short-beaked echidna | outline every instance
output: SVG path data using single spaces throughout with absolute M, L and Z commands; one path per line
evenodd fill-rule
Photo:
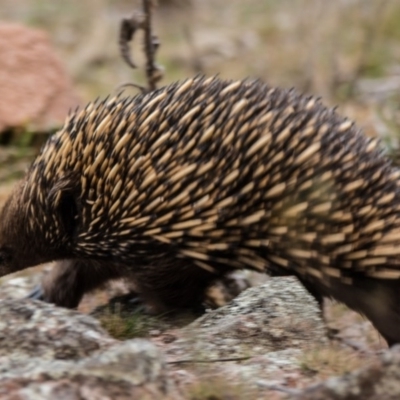
M 83 110 L 70 114 L 63 129 L 51 137 L 5 205 L 0 220 L 1 275 L 52 260 L 60 261 L 51 274 L 50 284 L 44 283 L 44 299 L 60 305 L 75 307 L 85 292 L 110 279 L 129 275 L 134 281 L 142 298 L 156 307 L 193 306 L 201 300 L 206 287 L 215 279 L 233 270 L 242 268 L 296 275 L 314 295 L 333 297 L 367 316 L 390 344 L 400 342 L 400 212 L 399 171 L 393 167 L 380 149 L 378 140 L 365 137 L 351 122 L 323 106 L 316 98 L 299 95 L 295 91 L 272 88 L 258 81 L 227 81 L 216 78 L 197 77 L 134 97 L 117 97 L 91 103 Z

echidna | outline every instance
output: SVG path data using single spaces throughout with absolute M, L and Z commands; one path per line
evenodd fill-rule
M 85 292 L 110 279 L 128 275 L 133 279 L 143 299 L 156 308 L 194 306 L 201 300 L 206 287 L 215 279 L 235 269 L 251 269 L 279 274 L 295 274 L 315 296 L 330 296 L 366 315 L 390 344 L 400 342 L 400 214 L 399 171 L 392 166 L 375 139 L 367 138 L 353 124 L 322 105 L 318 99 L 297 94 L 294 90 L 272 88 L 258 81 L 227 81 L 216 78 L 196 77 L 152 92 L 131 97 L 117 97 L 91 103 L 84 109 L 70 114 L 63 129 L 50 138 L 4 207 L 0 221 L 1 275 L 53 260 L 60 260 L 43 289 L 43 299 L 64 306 L 75 307 Z

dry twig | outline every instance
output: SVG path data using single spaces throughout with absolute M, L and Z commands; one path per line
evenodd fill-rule
M 131 18 L 124 18 L 121 22 L 119 40 L 121 55 L 124 61 L 132 68 L 138 68 L 131 55 L 129 44 L 133 39 L 136 32 L 141 29 L 144 31 L 144 50 L 146 58 L 146 69 L 147 87 L 143 87 L 133 83 L 129 83 L 121 86 L 121 87 L 132 86 L 138 88 L 143 92 L 151 91 L 157 89 L 157 83 L 163 78 L 163 68 L 155 63 L 155 55 L 160 43 L 158 37 L 152 33 L 152 16 L 154 4 L 152 0 L 143 0 L 143 14 L 135 12 Z
M 171 361 L 167 361 L 167 364 L 171 364 L 178 365 L 176 364 L 196 363 L 212 363 L 227 362 L 240 361 L 244 361 L 252 358 L 249 356 L 246 357 L 240 357 L 224 358 L 212 359 L 208 360 L 200 359 L 187 359 Z
M 143 17 L 139 14 L 135 13 L 131 18 L 125 18 L 121 21 L 119 39 L 120 50 L 123 60 L 132 68 L 137 68 L 137 66 L 133 60 L 132 60 L 130 52 L 129 43 L 132 40 L 135 33 L 139 28 L 143 28 Z

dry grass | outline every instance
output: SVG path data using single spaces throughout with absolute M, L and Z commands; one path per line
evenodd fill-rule
M 343 304 L 327 300 L 325 302 L 325 316 L 329 327 L 338 329 L 340 333 L 340 337 L 345 339 L 348 343 L 348 345 L 353 344 L 357 346 L 360 351 L 362 351 L 373 354 L 387 348 L 386 340 L 384 340 L 373 326 L 370 321 L 361 315 L 349 309 Z
M 327 346 L 310 349 L 310 350 L 304 353 L 299 362 L 304 374 L 317 378 L 320 380 L 333 376 L 339 376 L 357 369 L 368 365 L 368 358 L 365 359 L 355 352 L 349 349 L 332 343 Z
M 214 377 L 205 377 L 200 381 L 188 387 L 185 397 L 189 400 L 232 400 L 253 399 L 257 398 L 255 391 L 250 389 L 243 383 L 234 383 L 228 382 L 225 378 L 212 376 Z

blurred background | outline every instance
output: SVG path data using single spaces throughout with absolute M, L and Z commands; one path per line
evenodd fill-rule
M 322 97 L 329 106 L 340 105 L 340 112 L 353 118 L 371 135 L 379 134 L 392 146 L 400 126 L 400 2 L 396 0 L 339 0 L 330 2 L 318 0 L 158 0 L 153 26 L 162 43 L 156 59 L 166 70 L 161 85 L 198 73 L 215 74 L 230 78 L 259 77 L 270 84 L 296 88 Z M 48 35 L 50 49 L 60 61 L 74 93 L 64 105 L 66 110 L 75 103 L 84 103 L 97 97 L 114 92 L 119 85 L 127 82 L 144 83 L 143 69 L 131 70 L 119 54 L 118 35 L 121 18 L 130 17 L 135 9 L 141 9 L 141 1 L 127 0 L 71 0 L 60 2 L 49 0 L 0 0 L 0 34 L 2 24 L 16 22 L 30 28 L 38 28 Z M 141 37 L 136 37 L 132 49 L 135 60 L 142 66 Z M 17 79 L 12 86 L 26 99 L 31 93 L 24 94 L 23 79 Z M 15 75 L 15 67 L 9 72 L 3 60 L 0 64 L 0 75 L 7 81 L 7 73 Z M 1 126 L 2 103 L 0 100 L 0 128 L 8 132 L 22 126 Z M 38 93 L 53 82 L 40 84 L 40 82 L 30 90 Z M 23 119 L 22 128 L 30 127 L 29 117 Z M 41 70 L 33 71 L 34 63 L 29 73 L 40 76 Z M 63 120 L 57 115 L 52 128 Z M 7 113 L 13 113 L 13 109 L 7 100 Z M 12 32 L 7 38 L 8 44 L 13 41 Z M 14 52 L 25 52 L 21 45 Z M 53 92 L 52 103 L 59 94 Z M 20 111 L 21 105 L 15 104 L 16 111 Z M 65 112 L 62 106 L 61 115 Z

